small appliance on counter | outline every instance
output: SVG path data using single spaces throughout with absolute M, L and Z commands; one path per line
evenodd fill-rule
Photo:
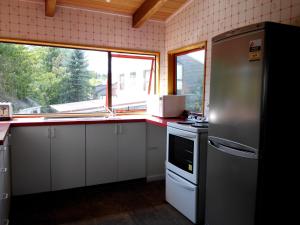
M 147 105 L 147 113 L 154 116 L 170 118 L 171 117 L 179 117 L 182 113 L 184 111 L 185 105 L 185 96 L 181 95 L 153 95 L 148 98 Z
M 9 102 L 0 102 L 0 121 L 7 121 L 12 119 L 13 110 L 12 109 L 12 104 Z

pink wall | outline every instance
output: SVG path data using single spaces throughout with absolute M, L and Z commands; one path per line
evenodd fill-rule
M 165 24 L 161 22 L 148 22 L 138 30 L 131 27 L 132 20 L 131 17 L 105 13 L 88 10 L 83 10 L 67 7 L 58 7 L 54 17 L 45 17 L 45 9 L 44 0 L 0 0 L 0 37 L 36 40 L 52 42 L 72 43 L 94 45 L 121 48 L 143 50 L 159 51 L 162 53 L 161 64 L 164 65 L 165 37 Z M 161 71 L 163 75 L 165 67 L 163 65 Z
M 210 66 L 211 62 L 210 58 L 211 52 L 211 38 L 214 36 L 232 29 L 246 25 L 263 21 L 271 21 L 289 24 L 294 24 L 300 26 L 300 0 L 192 0 L 188 5 L 167 21 L 166 28 L 166 52 L 170 50 L 201 41 L 208 41 L 206 81 L 206 97 L 205 101 L 207 106 L 208 105 L 210 78 Z M 162 83 L 166 83 L 165 78 Z

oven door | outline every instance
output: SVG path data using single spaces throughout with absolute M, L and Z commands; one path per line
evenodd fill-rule
M 167 130 L 167 153 L 166 160 L 167 158 L 166 165 L 167 169 L 175 173 L 193 183 L 198 185 L 198 157 L 199 153 L 198 144 L 198 134 L 196 133 L 181 130 L 176 128 L 168 127 Z

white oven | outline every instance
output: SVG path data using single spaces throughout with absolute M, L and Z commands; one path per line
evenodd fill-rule
M 174 122 L 169 122 L 167 129 L 167 144 L 166 167 L 166 201 L 170 203 L 174 207 L 194 223 L 198 223 L 202 224 L 204 220 L 205 191 L 206 167 L 207 130 L 207 127 L 193 127 L 190 123 Z
M 168 126 L 167 131 L 167 148 L 166 165 L 167 169 L 182 177 L 195 184 L 198 184 L 198 176 L 199 168 L 198 170 L 199 147 L 199 134 L 194 132 L 186 131 Z

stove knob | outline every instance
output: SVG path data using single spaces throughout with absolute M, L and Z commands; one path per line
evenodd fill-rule
M 197 116 L 196 120 L 197 119 L 199 121 L 203 120 L 202 119 L 202 117 L 201 116 Z

